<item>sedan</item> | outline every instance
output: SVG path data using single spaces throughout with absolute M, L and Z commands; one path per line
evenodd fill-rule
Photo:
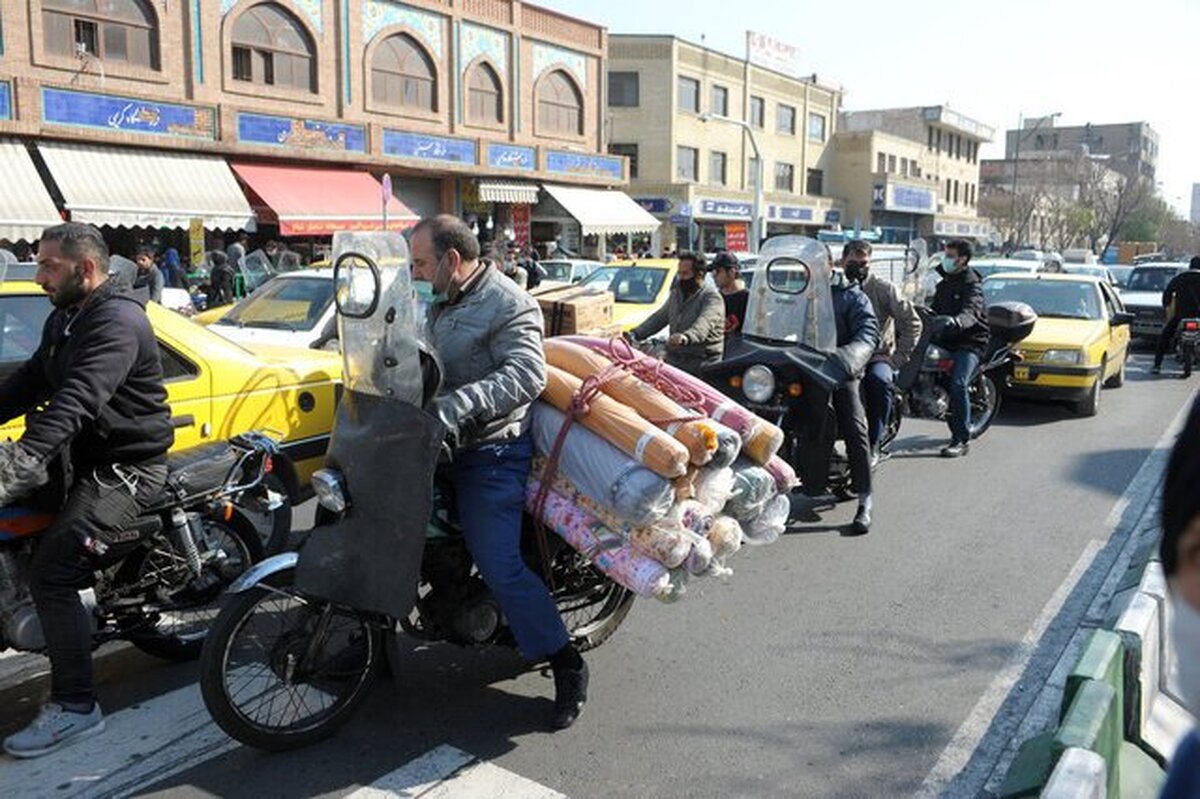
M 601 268 L 605 265 L 596 261 L 561 259 L 540 261 L 539 265 L 547 272 L 538 288 L 551 287 L 558 288 L 581 282 L 596 270 Z
M 613 321 L 623 330 L 632 330 L 665 303 L 678 268 L 678 262 L 673 259 L 649 259 L 620 266 L 604 266 L 593 273 L 579 285 L 606 289 L 614 295 L 615 304 Z
M 1157 337 L 1161 332 L 1165 324 L 1165 310 L 1162 303 L 1162 294 L 1171 279 L 1186 268 L 1186 264 L 1176 263 L 1143 264 L 1134 268 L 1130 274 L 1125 289 L 1120 293 L 1125 306 L 1135 317 L 1131 331 L 1135 337 Z
M 325 268 L 290 272 L 275 276 L 256 291 L 223 310 L 215 319 L 206 314 L 198 316 L 198 321 L 208 324 L 210 330 L 232 341 L 243 344 L 263 343 L 286 346 L 337 349 L 336 312 L 334 298 L 333 269 Z

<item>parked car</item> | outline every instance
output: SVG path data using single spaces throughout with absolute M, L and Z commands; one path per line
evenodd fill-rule
M 982 286 L 988 305 L 1004 301 L 1023 302 L 1032 307 L 1038 316 L 1033 332 L 1019 344 L 1024 361 L 1014 365 L 1009 391 L 1015 394 L 1046 399 L 1071 401 L 1081 415 L 1090 416 L 1097 412 L 1103 386 L 1118 388 L 1124 384 L 1133 317 L 1125 310 L 1117 293 L 1106 281 L 1092 276 L 1038 273 L 1026 274 L 1004 273 L 987 278 Z
M 208 314 L 198 315 L 197 320 L 208 325 L 210 330 L 232 341 L 243 344 L 263 343 L 297 347 L 320 347 L 337 350 L 336 309 L 333 299 L 334 289 L 332 268 L 299 270 L 278 275 L 257 290 L 231 306 L 224 306 L 214 319 Z
M 596 270 L 579 285 L 605 288 L 613 293 L 615 301 L 614 312 L 614 323 L 620 325 L 622 330 L 631 330 L 647 318 L 665 302 L 678 269 L 678 262 L 674 259 L 648 259 L 640 261 L 632 261 L 625 265 L 609 265 Z
M 1121 296 L 1124 306 L 1136 316 L 1132 326 L 1133 337 L 1157 337 L 1165 324 L 1165 310 L 1162 305 L 1162 294 L 1171 279 L 1186 268 L 1186 264 L 1170 262 L 1146 263 L 1134 267 L 1129 276 Z
M 557 288 L 581 282 L 596 270 L 606 266 L 598 261 L 567 259 L 555 259 L 538 262 L 547 273 L 538 288 Z
M 1032 273 L 1037 271 L 1041 265 L 1040 261 L 1013 258 L 1003 258 L 999 259 L 971 259 L 969 266 L 983 278 L 1002 273 Z
M 1085 275 L 1099 278 L 1105 281 L 1111 286 L 1115 288 L 1117 287 L 1116 279 L 1109 267 L 1103 265 L 1075 263 L 1066 263 L 1064 269 L 1066 274 L 1072 274 Z
M 1135 267 L 1127 265 L 1114 265 L 1106 265 L 1115 280 L 1115 284 L 1120 290 L 1124 291 L 1127 285 L 1129 277 Z

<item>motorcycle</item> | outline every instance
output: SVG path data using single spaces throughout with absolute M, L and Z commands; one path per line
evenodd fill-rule
M 93 624 L 93 644 L 97 647 L 111 640 L 126 640 L 148 654 L 175 662 L 198 658 L 222 591 L 264 555 L 259 533 L 234 501 L 258 490 L 278 450 L 273 440 L 259 433 L 247 433 L 225 442 L 208 444 L 168 456 L 166 484 L 157 501 L 115 538 L 123 542 L 103 558 L 95 586 L 80 592 Z M 28 572 L 37 535 L 50 527 L 55 515 L 32 507 L 10 506 L 0 509 L 0 649 L 40 653 L 45 647 L 44 633 L 29 589 Z
M 475 567 L 453 513 L 449 487 L 437 477 L 436 466 L 448 453 L 441 424 L 425 410 L 439 389 L 442 373 L 436 353 L 421 339 L 421 308 L 410 283 L 406 243 L 398 233 L 338 233 L 334 237 L 334 280 L 346 389 L 337 413 L 326 464 L 312 478 L 319 504 L 315 527 L 303 535 L 297 550 L 266 559 L 233 584 L 201 657 L 201 690 L 210 715 L 229 736 L 256 748 L 283 752 L 325 739 L 346 723 L 365 699 L 385 660 L 395 661 L 400 632 L 422 641 L 477 647 L 515 644 L 499 607 Z M 542 537 L 527 518 L 523 549 L 531 568 L 546 581 L 577 648 L 584 650 L 600 645 L 618 628 L 630 610 L 635 595 L 611 581 L 556 536 Z
M 1180 321 L 1178 329 L 1178 357 L 1182 365 L 1184 378 L 1190 378 L 1196 358 L 1198 345 L 1200 345 L 1200 318 L 1185 318 Z

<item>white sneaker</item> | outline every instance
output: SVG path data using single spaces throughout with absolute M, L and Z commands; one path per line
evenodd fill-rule
M 71 712 L 54 702 L 44 705 L 35 720 L 28 726 L 4 740 L 4 750 L 11 756 L 19 758 L 34 758 L 50 753 L 62 747 L 101 733 L 105 728 L 105 720 L 97 702 L 89 713 Z

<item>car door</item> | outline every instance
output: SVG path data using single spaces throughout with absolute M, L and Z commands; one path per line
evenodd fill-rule
M 1104 301 L 1106 318 L 1109 324 L 1108 332 L 1109 338 L 1108 351 L 1110 355 L 1109 361 L 1113 365 L 1113 374 L 1119 369 L 1121 364 L 1128 356 L 1131 333 L 1130 325 L 1113 325 L 1112 321 L 1117 313 L 1124 312 L 1124 307 L 1117 293 L 1108 285 L 1102 282 L 1099 285 Z
M 176 335 L 164 325 L 156 324 L 155 330 L 160 352 L 175 438 L 174 450 L 185 449 L 214 440 L 214 428 L 212 416 L 212 392 L 213 378 L 211 366 L 203 356 L 182 337 Z
M 18 370 L 20 366 L 32 356 L 39 346 L 43 327 L 46 319 L 52 311 L 52 306 L 44 295 L 28 294 L 1 294 L 0 299 L 0 383 Z M 25 422 L 22 417 L 0 423 L 0 441 L 15 440 L 20 437 Z

